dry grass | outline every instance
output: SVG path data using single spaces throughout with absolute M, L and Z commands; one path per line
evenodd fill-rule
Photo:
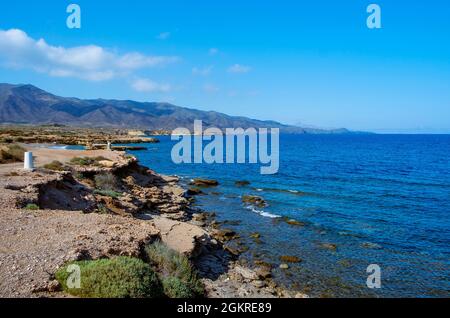
M 12 144 L 10 145 L 6 145 L 0 148 L 0 164 L 19 162 L 23 162 L 24 158 L 24 154 L 26 151 L 24 148 L 16 144 Z

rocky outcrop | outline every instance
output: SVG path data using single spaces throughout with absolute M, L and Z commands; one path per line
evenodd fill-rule
M 195 179 L 189 184 L 199 187 L 215 187 L 219 185 L 219 182 L 215 180 L 203 179 Z
M 250 195 L 245 195 L 241 198 L 244 203 L 248 203 L 256 206 L 262 208 L 267 206 L 267 204 L 265 200 L 262 197 Z
M 185 189 L 179 186 L 177 177 L 162 176 L 147 168 L 140 166 L 134 159 L 109 152 L 88 153 L 94 155 L 105 155 L 106 162 L 94 167 L 72 166 L 69 172 L 54 172 L 39 168 L 33 172 L 0 170 L 0 203 L 3 208 L 0 218 L 0 235 L 5 238 L 0 244 L 0 276 L 0 297 L 15 297 L 64 296 L 57 293 L 58 287 L 52 276 L 56 269 L 68 261 L 119 256 L 143 257 L 143 247 L 155 240 L 160 240 L 173 249 L 187 256 L 194 261 L 205 285 L 208 297 L 294 297 L 278 287 L 271 279 L 273 267 L 262 264 L 252 269 L 235 262 L 237 256 L 248 249 L 239 239 L 239 235 L 233 231 L 219 228 L 220 223 L 214 220 L 214 213 L 204 213 L 190 209 Z M 112 174 L 115 190 L 96 190 L 96 174 Z M 26 205 L 33 202 L 39 210 L 27 210 Z M 260 239 L 256 232 L 252 238 Z
M 199 255 L 202 251 L 202 247 L 208 243 L 210 238 L 207 232 L 200 227 L 187 223 L 175 221 L 161 217 L 154 217 L 153 222 L 160 232 L 161 240 L 172 249 L 191 258 Z

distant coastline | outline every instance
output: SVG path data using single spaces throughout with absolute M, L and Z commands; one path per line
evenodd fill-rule
M 230 116 L 222 113 L 211 111 L 203 111 L 177 106 L 167 103 L 147 102 L 143 103 L 129 100 L 107 100 L 103 99 L 85 100 L 74 98 L 68 98 L 57 96 L 31 85 L 0 84 L 0 123 L 12 125 L 40 125 L 122 129 L 143 129 L 157 132 L 162 131 L 166 134 L 179 127 L 192 128 L 195 120 L 201 120 L 206 123 L 206 127 L 216 127 L 221 129 L 232 128 L 279 128 L 281 133 L 302 134 L 345 134 L 362 132 L 352 132 L 344 128 L 338 129 L 326 129 L 306 128 L 283 124 L 275 121 L 258 120 L 239 116 Z

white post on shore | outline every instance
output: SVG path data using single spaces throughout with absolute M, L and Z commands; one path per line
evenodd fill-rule
M 111 142 L 108 141 L 107 144 L 107 150 L 111 151 L 112 150 L 111 146 Z
M 24 170 L 31 171 L 35 170 L 34 169 L 33 159 L 33 155 L 32 152 L 25 152 L 24 157 Z

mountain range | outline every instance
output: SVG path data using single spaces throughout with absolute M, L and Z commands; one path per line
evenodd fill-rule
M 202 120 L 204 127 L 233 128 L 280 128 L 280 131 L 286 133 L 310 134 L 329 133 L 349 133 L 348 129 L 340 129 L 328 130 L 287 125 L 273 121 L 263 121 L 244 117 L 232 116 L 213 111 L 202 111 L 173 105 L 168 103 L 150 102 L 138 102 L 130 100 L 119 100 L 97 99 L 87 100 L 75 98 L 70 98 L 57 96 L 31 85 L 0 84 L 0 124 L 27 124 L 40 125 L 57 124 L 82 127 L 98 127 L 127 128 L 153 130 L 172 130 L 178 127 L 192 128 L 194 120 Z

